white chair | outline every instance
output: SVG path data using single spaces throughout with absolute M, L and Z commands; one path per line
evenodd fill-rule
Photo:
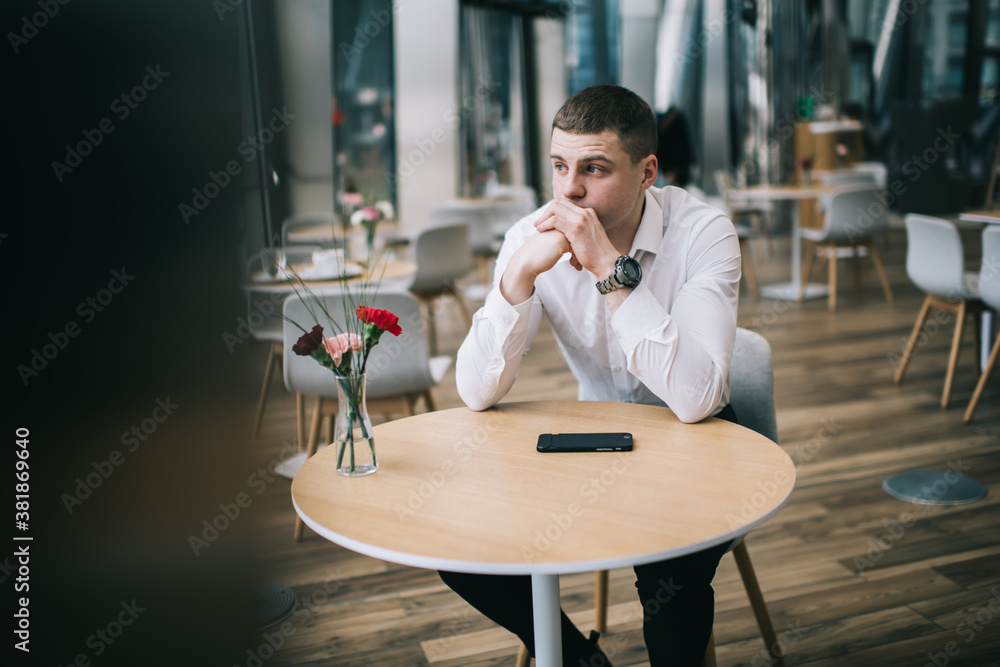
M 896 384 L 900 383 L 908 364 L 916 349 L 921 330 L 932 307 L 956 315 L 956 324 L 941 402 L 942 409 L 948 406 L 966 315 L 973 314 L 975 319 L 975 336 L 978 340 L 979 316 L 982 306 L 976 285 L 977 277 L 975 273 L 964 271 L 964 258 L 961 238 L 955 226 L 946 220 L 917 214 L 910 214 L 905 217 L 908 244 L 906 262 L 907 273 L 911 281 L 927 294 L 911 335 L 906 344 L 894 378 Z M 975 356 L 978 369 L 978 341 Z
M 473 269 L 473 256 L 469 241 L 470 229 L 465 222 L 429 226 L 418 233 L 413 243 L 413 254 L 417 269 L 409 289 L 427 310 L 427 331 L 431 354 L 437 355 L 437 337 L 435 311 L 436 302 L 443 297 L 451 296 L 459 308 L 467 328 L 471 326 L 471 315 L 456 282 Z
M 984 305 L 992 309 L 996 315 L 1000 317 L 1000 226 L 992 225 L 984 229 L 982 237 L 983 256 L 979 276 L 979 293 Z M 982 372 L 967 410 L 964 416 L 964 420 L 967 424 L 972 419 L 989 377 L 996 364 L 1000 348 L 1000 332 L 998 332 L 986 365 Z
M 753 202 L 737 199 L 732 196 L 734 186 L 731 175 L 727 170 L 714 170 L 713 179 L 724 206 L 722 207 L 729 215 L 732 221 L 739 226 L 739 221 L 743 219 L 748 220 L 751 228 L 756 235 L 764 234 L 766 230 L 763 217 L 770 211 L 766 202 Z
M 465 222 L 469 227 L 469 243 L 474 260 L 479 267 L 483 284 L 490 284 L 490 263 L 499 251 L 500 243 L 496 236 L 494 229 L 497 223 L 495 203 L 490 200 L 457 200 L 444 203 L 432 209 L 429 215 L 429 226 L 434 227 Z
M 751 224 L 741 223 L 747 217 L 739 218 L 735 217 L 723 197 L 716 196 L 710 197 L 703 190 L 693 183 L 688 183 L 682 187 L 697 199 L 721 210 L 726 213 L 734 224 L 738 237 L 741 253 L 741 275 L 745 280 L 750 297 L 754 301 L 759 301 L 759 291 L 750 241 L 760 236 Z M 719 179 L 724 172 L 716 172 L 716 183 L 718 187 L 722 187 Z M 759 228 L 759 218 L 757 222 Z
M 778 436 L 774 398 L 773 362 L 770 344 L 760 334 L 741 328 L 736 331 L 730 374 L 731 396 L 730 402 L 740 424 L 778 443 Z M 770 654 L 767 664 L 785 667 L 784 658 L 752 564 L 744 538 L 740 537 L 730 545 L 763 639 Z M 608 572 L 599 570 L 596 574 L 595 597 L 595 631 L 604 634 L 607 624 L 607 602 Z M 715 665 L 714 632 L 709 641 L 704 662 L 704 666 Z M 517 660 L 518 667 L 526 667 L 529 655 L 522 645 Z
M 403 331 L 398 337 L 385 333 L 369 355 L 366 372 L 367 386 L 366 394 L 369 412 L 374 415 L 382 414 L 387 422 L 394 414 L 413 415 L 418 402 L 422 399 L 428 412 L 436 410 L 431 390 L 441 381 L 451 364 L 451 357 L 429 357 L 419 305 L 411 294 L 400 288 L 382 289 L 368 305 L 389 310 L 398 317 Z M 321 420 L 325 418 L 328 437 L 333 438 L 333 419 L 337 410 L 337 388 L 333 373 L 310 358 L 288 353 L 284 365 L 284 382 L 288 390 L 303 398 L 314 398 L 314 410 L 308 431 L 306 458 L 312 457 L 318 447 Z M 338 290 L 312 296 L 296 294 L 288 297 L 284 303 L 283 345 L 288 351 L 304 333 L 294 322 L 309 330 L 316 324 L 323 326 L 325 336 L 336 335 L 327 321 L 315 322 L 309 311 L 320 312 L 312 299 L 318 300 L 342 328 L 346 318 L 342 292 Z M 303 399 L 297 403 L 297 421 L 300 432 L 304 431 L 305 415 Z M 301 540 L 303 524 L 297 517 L 294 534 L 295 541 Z
M 822 228 L 800 228 L 800 235 L 806 242 L 805 260 L 799 297 L 801 302 L 812 267 L 814 255 L 818 252 L 826 258 L 829 264 L 829 311 L 835 311 L 837 300 L 837 262 L 840 248 L 847 247 L 852 249 L 856 291 L 860 292 L 860 268 L 858 262 L 858 251 L 862 248 L 866 249 L 876 267 L 888 304 L 893 304 L 893 297 L 886 273 L 873 238 L 888 228 L 888 208 L 881 202 L 885 201 L 884 191 L 872 188 L 870 182 L 858 185 L 844 186 L 818 203 L 824 212 Z

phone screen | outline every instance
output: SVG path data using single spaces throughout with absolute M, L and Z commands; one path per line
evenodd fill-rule
M 585 452 L 608 451 L 631 451 L 633 446 L 632 434 L 628 433 L 562 433 L 558 434 L 541 434 L 538 439 L 537 452 Z

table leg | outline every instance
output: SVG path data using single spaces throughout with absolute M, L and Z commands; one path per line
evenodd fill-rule
M 802 277 L 802 267 L 799 210 L 799 203 L 795 201 L 792 208 L 791 253 L 791 281 L 787 283 L 781 283 L 765 286 L 760 289 L 761 297 L 776 300 L 794 301 L 798 300 Z M 830 293 L 825 285 L 806 283 L 804 293 L 804 299 L 822 298 Z M 829 261 L 836 261 L 835 257 Z
M 559 589 L 559 575 L 541 574 L 531 574 L 532 588 L 536 667 L 562 667 L 561 625 Z

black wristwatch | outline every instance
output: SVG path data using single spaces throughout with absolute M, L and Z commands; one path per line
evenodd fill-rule
M 633 288 L 639 285 L 642 275 L 641 268 L 638 262 L 633 258 L 624 254 L 616 260 L 615 267 L 615 271 L 606 279 L 597 283 L 596 284 L 598 291 L 603 295 L 623 287 Z

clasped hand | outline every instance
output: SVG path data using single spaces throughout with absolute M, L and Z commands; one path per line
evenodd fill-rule
M 549 236 L 553 232 L 562 236 L 568 248 L 564 248 L 554 257 L 547 255 L 541 265 L 548 264 L 543 271 L 551 268 L 565 252 L 570 252 L 570 264 L 579 271 L 585 269 L 601 279 L 614 270 L 614 263 L 619 254 L 609 239 L 604 228 L 593 209 L 579 207 L 567 200 L 556 199 L 547 210 L 534 224 L 539 233 L 538 238 Z M 562 244 L 554 243 L 551 252 L 557 250 Z M 548 246 L 548 239 L 539 245 Z

